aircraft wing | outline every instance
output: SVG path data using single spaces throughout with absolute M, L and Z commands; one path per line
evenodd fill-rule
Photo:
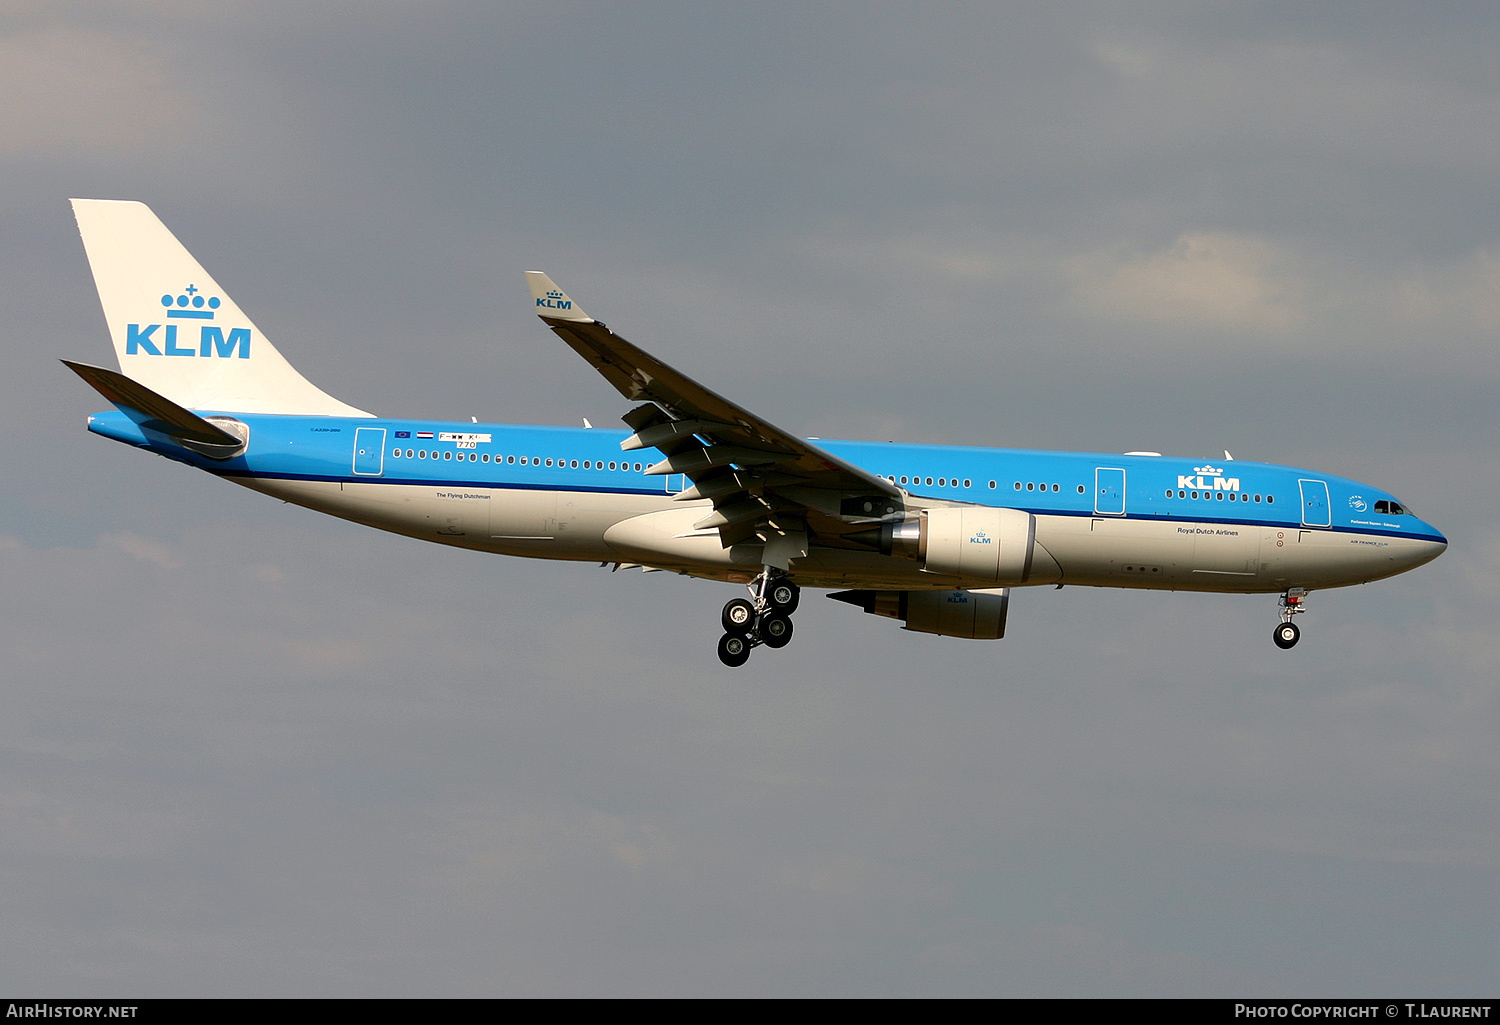
M 622 449 L 657 448 L 666 458 L 648 468 L 650 474 L 684 474 L 694 485 L 677 495 L 679 500 L 711 499 L 715 510 L 694 526 L 699 530 L 717 529 L 725 547 L 758 535 L 767 542 L 767 563 L 774 565 L 805 554 L 810 535 L 838 547 L 865 547 L 846 536 L 866 531 L 902 509 L 902 492 L 892 483 L 851 464 L 783 430 L 703 386 L 620 337 L 584 312 L 543 273 L 530 270 L 526 275 L 538 316 L 627 399 L 647 401 L 622 418 L 636 432 L 622 443 Z

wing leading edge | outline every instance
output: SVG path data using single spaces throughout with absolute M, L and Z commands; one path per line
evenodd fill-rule
M 642 403 L 622 418 L 635 432 L 620 445 L 625 450 L 656 448 L 665 457 L 646 471 L 652 474 L 684 474 L 693 485 L 677 495 L 679 501 L 710 499 L 714 510 L 693 526 L 700 531 L 716 530 L 725 548 L 758 536 L 765 541 L 765 563 L 785 570 L 790 559 L 806 556 L 811 537 L 831 546 L 866 549 L 869 543 L 851 536 L 902 514 L 904 493 L 891 483 L 794 436 L 705 387 L 617 335 L 582 310 L 543 273 L 529 270 L 526 275 L 538 317 L 628 399 Z

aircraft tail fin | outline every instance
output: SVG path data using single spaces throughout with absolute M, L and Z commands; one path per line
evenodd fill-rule
M 138 202 L 73 199 L 72 203 L 122 373 L 130 380 L 186 409 L 366 417 L 372 415 L 334 399 L 307 381 L 283 357 L 146 205 Z

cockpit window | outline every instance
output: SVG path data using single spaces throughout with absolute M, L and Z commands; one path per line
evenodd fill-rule
M 1409 514 L 1408 510 L 1398 502 L 1393 501 L 1379 500 L 1374 505 L 1374 511 L 1377 513 L 1391 515 L 1402 515 Z

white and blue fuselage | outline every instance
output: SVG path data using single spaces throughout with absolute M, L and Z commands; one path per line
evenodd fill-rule
M 1026 584 L 1074 584 L 1231 592 L 1275 592 L 1363 583 L 1409 570 L 1441 554 L 1447 539 L 1386 492 L 1355 480 L 1256 462 L 821 440 L 819 447 L 896 485 L 923 508 L 967 504 L 1023 510 L 1035 516 L 1036 552 Z M 194 453 L 115 410 L 90 417 L 90 431 L 144 448 L 284 500 L 411 537 L 498 554 L 573 560 L 638 563 L 714 579 L 739 580 L 759 567 L 753 560 L 738 566 L 726 549 L 707 550 L 690 531 L 710 503 L 673 501 L 690 483 L 680 474 L 646 476 L 651 460 L 619 448 L 629 432 L 617 430 L 408 420 L 233 414 L 250 429 L 244 454 L 220 461 Z M 817 587 L 949 588 L 985 584 L 937 574 L 873 551 L 815 550 L 796 567 L 798 582 Z M 610 536 L 619 525 L 657 511 L 678 516 L 685 528 L 653 538 Z

